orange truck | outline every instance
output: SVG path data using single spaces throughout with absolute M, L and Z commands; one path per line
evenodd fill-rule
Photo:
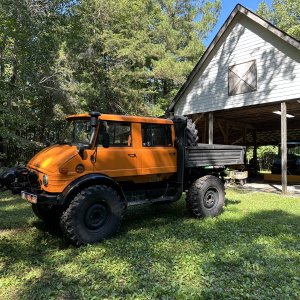
M 113 115 L 92 112 L 89 114 L 72 115 L 66 118 L 68 124 L 63 132 L 61 141 L 44 149 L 33 157 L 26 166 L 7 171 L 0 179 L 7 186 L 10 181 L 12 193 L 19 193 L 21 197 L 31 203 L 33 211 L 39 218 L 46 222 L 59 224 L 65 236 L 76 245 L 98 242 L 115 234 L 118 230 L 127 207 L 134 205 L 161 203 L 169 203 L 179 200 L 186 191 L 186 207 L 194 217 L 216 216 L 222 212 L 225 198 L 223 179 L 225 166 L 243 163 L 245 150 L 242 146 L 197 144 L 197 131 L 191 120 L 183 117 L 174 117 L 170 119 Z

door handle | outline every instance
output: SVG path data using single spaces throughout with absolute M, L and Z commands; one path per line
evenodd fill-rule
M 134 153 L 130 154 L 127 155 L 130 157 L 136 157 L 136 154 Z
M 169 152 L 169 155 L 171 155 L 175 156 L 176 154 L 176 152 Z

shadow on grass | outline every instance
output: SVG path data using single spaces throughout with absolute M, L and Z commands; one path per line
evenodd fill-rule
M 236 205 L 242 202 L 239 200 L 235 200 L 227 199 L 226 197 L 225 202 L 225 206 L 232 205 Z
M 63 236 L 60 226 L 57 224 L 46 223 L 39 219 L 37 219 L 30 223 L 38 230 L 42 232 L 40 233 L 44 232 L 49 234 L 53 236 L 53 237 L 62 238 Z
M 59 237 L 54 239 L 51 232 L 39 222 L 33 222 L 44 231 L 35 231 L 24 240 L 0 239 L 0 256 L 5 258 L 5 270 L 12 270 L 20 264 L 33 268 L 43 268 L 38 280 L 26 281 L 17 296 L 21 299 L 45 299 L 54 298 L 69 299 L 101 297 L 109 298 L 111 294 L 118 298 L 135 297 L 158 299 L 166 298 L 209 299 L 238 299 L 242 298 L 261 299 L 298 299 L 300 287 L 299 275 L 300 259 L 299 254 L 299 237 L 300 221 L 298 216 L 277 210 L 243 214 L 240 210 L 238 218 L 233 219 L 219 218 L 199 220 L 189 218 L 187 212 L 183 207 L 183 202 L 156 207 L 151 206 L 130 209 L 125 217 L 120 234 L 114 238 L 99 244 L 78 248 L 70 247 Z M 69 276 L 60 269 L 70 264 L 74 267 L 75 276 Z M 235 199 L 227 202 L 228 206 L 239 204 Z
M 300 266 L 299 243 L 300 222 L 299 217 L 280 210 L 264 211 L 246 214 L 242 218 L 235 220 L 224 220 L 220 218 L 211 219 L 206 221 L 199 220 L 199 223 L 191 221 L 186 222 L 186 214 L 179 212 L 176 217 L 167 210 L 166 214 L 161 211 L 148 213 L 135 212 L 126 221 L 124 231 L 134 231 L 141 228 L 150 229 L 150 234 L 146 231 L 134 232 L 134 238 L 138 240 L 145 240 L 145 234 L 149 234 L 148 242 L 140 245 L 140 253 L 148 253 L 144 256 L 139 256 L 139 266 L 144 266 L 141 270 L 135 269 L 136 274 L 141 276 L 146 272 L 154 282 L 159 283 L 160 273 L 155 271 L 149 263 L 149 256 L 154 261 L 161 261 L 162 257 L 169 275 L 164 277 L 164 286 L 174 287 L 174 277 L 171 273 L 180 266 L 185 257 L 179 251 L 187 252 L 188 256 L 192 256 L 190 263 L 197 263 L 199 282 L 203 281 L 202 287 L 195 285 L 194 293 L 198 288 L 197 295 L 202 299 L 227 299 L 231 298 L 272 299 L 298 299 L 300 289 L 299 270 Z M 151 235 L 151 230 L 155 230 L 157 224 L 167 224 L 171 225 L 162 235 L 158 237 Z M 131 261 L 128 257 L 128 251 L 117 252 L 109 248 L 116 257 Z M 166 251 L 159 249 L 155 246 L 163 241 L 170 241 Z M 134 287 L 136 290 L 145 288 L 145 283 L 141 281 Z M 174 290 L 169 291 L 175 295 L 180 287 L 179 283 Z M 209 257 L 204 264 L 200 263 L 205 256 Z M 236 204 L 240 201 L 229 201 L 228 205 Z M 185 296 L 184 292 L 176 295 L 180 298 Z M 160 291 L 160 298 L 164 293 L 163 287 Z M 188 252 L 185 247 L 189 247 Z
M 10 229 L 16 229 L 24 227 L 29 227 L 30 225 L 27 221 L 33 216 L 30 205 L 24 201 L 20 199 L 19 195 L 13 195 L 9 192 L 0 193 L 0 231 Z

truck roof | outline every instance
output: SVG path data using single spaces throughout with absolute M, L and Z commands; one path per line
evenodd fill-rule
M 167 119 L 151 117 L 130 116 L 125 115 L 105 114 L 101 114 L 98 119 L 100 120 L 107 121 L 119 121 L 135 123 L 146 123 L 165 124 L 173 124 L 172 120 Z M 67 117 L 66 116 L 66 120 L 81 119 L 86 119 L 90 118 L 90 114 L 77 114 L 75 115 L 71 115 Z

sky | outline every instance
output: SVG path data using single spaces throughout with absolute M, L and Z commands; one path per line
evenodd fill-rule
M 238 3 L 253 11 L 255 13 L 257 9 L 262 0 L 237 0 L 239 1 L 231 0 L 222 0 L 222 7 L 218 21 L 215 27 L 208 37 L 204 42 L 206 46 L 208 46 L 219 30 L 234 8 Z M 270 0 L 266 0 L 267 4 L 270 5 L 272 1 Z

